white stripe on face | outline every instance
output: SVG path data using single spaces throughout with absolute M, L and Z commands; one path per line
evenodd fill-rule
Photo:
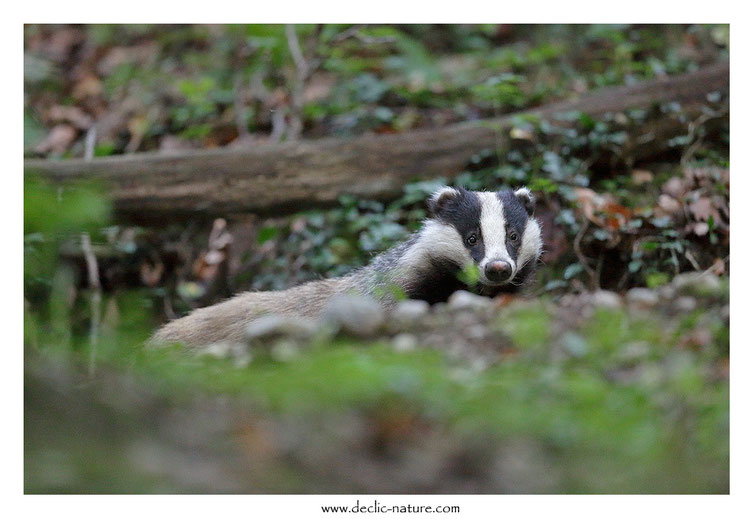
M 482 273 L 488 262 L 495 260 L 503 260 L 509 262 L 514 272 L 516 269 L 516 263 L 510 256 L 507 250 L 506 243 L 507 239 L 506 230 L 506 225 L 502 203 L 496 193 L 486 192 L 479 192 L 477 194 L 481 202 L 481 210 L 480 225 L 485 249 L 485 256 L 479 265 Z
M 473 263 L 473 259 L 464 245 L 462 237 L 452 225 L 430 219 L 426 220 L 417 243 L 400 259 L 399 264 L 400 268 L 424 269 L 431 264 L 430 260 L 438 255 L 438 251 L 442 251 L 442 256 L 464 266 Z
M 530 261 L 534 261 L 538 260 L 542 250 L 541 228 L 538 222 L 531 217 L 527 222 L 523 235 L 521 246 L 519 250 L 518 260 L 519 264 L 523 266 Z

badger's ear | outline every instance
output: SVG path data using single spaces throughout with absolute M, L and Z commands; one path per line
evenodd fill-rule
M 459 192 L 456 188 L 445 186 L 437 190 L 427 201 L 429 211 L 432 216 L 437 216 L 448 204 L 459 196 Z
M 521 187 L 514 192 L 515 197 L 520 201 L 525 208 L 529 216 L 532 216 L 534 212 L 535 200 L 534 196 L 529 189 L 525 187 Z

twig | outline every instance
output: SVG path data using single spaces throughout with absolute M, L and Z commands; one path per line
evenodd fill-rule
M 90 344 L 89 364 L 88 368 L 89 376 L 93 376 L 95 372 L 96 346 L 97 346 L 101 319 L 101 285 L 99 279 L 98 263 L 95 255 L 93 251 L 89 234 L 85 232 L 81 236 L 81 244 L 87 267 L 88 278 L 88 282 L 90 290 L 90 306 L 91 314 L 89 340 Z
M 678 258 L 675 251 L 671 249 L 670 248 L 676 277 L 680 272 L 680 267 Z
M 295 63 L 298 75 L 302 78 L 306 77 L 308 74 L 308 65 L 303 55 L 295 30 L 295 26 L 292 24 L 287 24 L 285 30 L 289 48 Z
M 249 135 L 249 132 L 245 116 L 245 104 L 242 97 L 243 89 L 243 78 L 241 72 L 237 72 L 234 78 L 234 108 L 235 122 L 239 137 L 244 137 Z
M 272 111 L 272 130 L 270 136 L 270 140 L 273 142 L 279 142 L 282 138 L 286 131 L 285 114 L 283 108 L 278 108 Z
M 702 128 L 705 123 L 713 119 L 722 117 L 727 113 L 727 109 L 712 113 L 705 113 L 701 115 L 695 120 L 688 125 L 688 130 L 687 137 L 691 140 L 696 134 L 698 129 Z M 691 159 L 702 144 L 704 139 L 704 135 L 700 134 L 697 139 L 692 142 L 683 153 L 680 162 L 682 166 L 685 166 Z
M 265 85 L 263 81 L 264 75 L 261 70 L 257 70 L 250 76 L 248 87 L 251 95 L 253 99 L 259 102 L 263 103 L 271 96 L 269 89 Z
M 592 290 L 596 290 L 598 287 L 598 281 L 595 276 L 595 271 L 589 266 L 588 261 L 581 249 L 581 242 L 589 226 L 589 220 L 585 221 L 574 240 L 574 251 L 580 263 L 591 279 Z
M 291 93 L 291 99 L 290 122 L 287 133 L 288 140 L 295 140 L 299 138 L 302 132 L 303 124 L 301 114 L 303 99 L 303 87 L 304 83 L 308 78 L 310 71 L 309 65 L 304 57 L 296 34 L 294 25 L 287 23 L 285 31 L 289 49 L 294 61 L 296 70 Z
M 91 161 L 94 157 L 95 148 L 97 135 L 96 125 L 92 125 L 88 130 L 85 139 L 84 161 Z
M 692 254 L 689 250 L 686 250 L 684 254 L 684 255 L 689 261 L 691 263 L 695 270 L 699 271 L 702 270 L 700 266 Z
M 332 38 L 332 42 L 340 42 L 353 37 L 363 43 L 368 44 L 376 44 L 393 43 L 397 40 L 391 36 L 377 37 L 364 35 L 360 31 L 367 26 L 364 24 L 357 24 L 338 34 Z
M 169 297 L 167 291 L 163 297 L 163 306 L 166 316 L 171 320 L 176 319 L 177 316 L 173 308 L 172 303 Z
M 712 272 L 715 267 L 715 262 L 713 262 L 713 264 L 698 275 L 701 277 L 711 272 Z M 729 255 L 722 259 L 722 263 L 727 263 L 729 260 Z
M 339 42 L 355 36 L 366 24 L 356 24 L 349 28 L 336 35 L 332 38 L 332 42 Z
M 598 260 L 596 269 L 594 271 L 594 275 L 592 281 L 593 289 L 595 290 L 599 288 L 599 281 L 602 275 L 602 270 L 604 263 L 604 254 L 601 252 Z

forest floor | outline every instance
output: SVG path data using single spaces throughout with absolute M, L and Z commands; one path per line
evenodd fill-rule
M 27 351 L 26 396 L 26 491 L 33 492 L 486 493 L 693 493 L 727 493 L 728 363 L 728 287 L 716 275 L 682 274 L 660 289 L 633 289 L 624 296 L 605 291 L 565 297 L 556 302 L 548 298 L 492 300 L 463 293 L 431 308 L 411 302 L 403 303 L 381 322 L 359 323 L 358 314 L 344 317 L 352 328 L 318 329 L 301 338 L 300 323 L 274 323 L 243 348 L 215 345 L 189 355 L 181 349 L 137 350 L 88 371 L 80 356 Z M 103 331 L 100 349 L 116 338 Z

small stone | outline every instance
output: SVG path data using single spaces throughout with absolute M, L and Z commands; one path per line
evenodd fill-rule
M 253 358 L 248 346 L 240 343 L 226 342 L 217 342 L 205 346 L 197 350 L 197 354 L 221 359 L 232 359 L 234 367 L 246 367 L 251 362 Z
M 282 362 L 287 362 L 293 360 L 298 356 L 300 351 L 299 346 L 296 342 L 289 339 L 282 339 L 277 341 L 273 346 L 270 353 L 273 359 Z
M 212 343 L 201 348 L 198 352 L 200 355 L 204 355 L 217 358 L 226 358 L 230 357 L 233 347 L 232 343 L 224 342 L 219 342 L 215 343 Z
M 426 301 L 420 300 L 405 300 L 396 304 L 392 311 L 392 316 L 400 319 L 401 320 L 416 320 L 428 314 L 430 310 L 430 306 Z
M 658 288 L 658 293 L 661 298 L 666 301 L 670 301 L 676 299 L 676 291 L 672 284 L 668 283 Z
M 661 194 L 658 200 L 658 206 L 665 214 L 669 215 L 673 215 L 681 213 L 683 209 L 682 205 L 674 198 L 666 194 Z
M 239 368 L 244 368 L 248 366 L 252 362 L 253 356 L 247 347 L 246 349 L 235 352 L 233 358 L 233 363 L 234 367 Z
M 451 295 L 448 301 L 448 307 L 453 310 L 476 310 L 488 308 L 492 305 L 491 299 L 481 296 L 473 294 L 467 291 L 459 290 Z
M 604 290 L 599 290 L 594 292 L 591 297 L 593 305 L 613 309 L 619 309 L 622 304 L 621 297 L 617 293 Z
M 267 340 L 279 337 L 294 337 L 300 339 L 307 339 L 313 336 L 316 332 L 318 328 L 316 323 L 310 319 L 300 318 L 296 318 L 275 314 L 268 314 L 260 317 L 251 322 L 246 328 L 245 332 L 248 340 L 252 341 Z
M 586 355 L 589 350 L 588 344 L 584 337 L 572 331 L 568 331 L 560 338 L 560 343 L 563 349 L 571 356 L 580 358 Z
M 409 330 L 415 329 L 423 323 L 430 312 L 430 306 L 427 302 L 419 300 L 404 300 L 395 305 L 390 313 L 390 318 L 388 322 L 388 328 L 391 333 L 397 333 Z
M 646 288 L 637 287 L 629 290 L 626 295 L 626 298 L 629 304 L 633 305 L 640 308 L 650 308 L 656 306 L 659 302 L 659 297 L 656 291 Z
M 691 272 L 677 275 L 672 281 L 672 285 L 676 288 L 677 291 L 693 295 L 715 295 L 719 293 L 722 285 L 719 278 L 710 272 Z
M 343 294 L 335 297 L 330 300 L 324 310 L 322 316 L 323 320 L 343 332 L 359 337 L 373 337 L 385 322 L 385 312 L 382 306 L 376 301 L 368 297 L 348 294 Z
M 693 311 L 696 307 L 696 301 L 693 297 L 687 296 L 682 296 L 673 301 L 673 308 L 680 312 L 689 312 Z
M 622 345 L 619 351 L 619 357 L 622 361 L 629 362 L 635 362 L 644 359 L 650 354 L 651 350 L 649 343 L 642 341 L 634 341 Z
M 400 352 L 412 351 L 417 348 L 418 342 L 417 338 L 413 335 L 408 333 L 400 333 L 393 338 L 392 343 L 394 350 Z
M 488 334 L 487 327 L 482 324 L 473 324 L 473 325 L 466 327 L 464 331 L 464 335 L 467 339 L 474 340 L 480 340 L 485 338 Z

